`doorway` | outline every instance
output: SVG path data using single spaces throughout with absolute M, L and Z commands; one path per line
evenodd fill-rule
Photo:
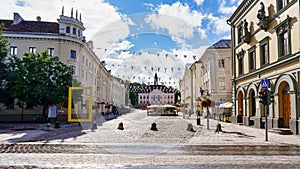
M 280 102 L 279 122 L 278 126 L 281 128 L 290 128 L 291 110 L 290 93 L 290 87 L 288 83 L 286 82 L 282 82 L 279 87 L 279 104 Z
M 243 93 L 240 91 L 238 95 L 238 110 L 237 123 L 243 123 L 243 108 L 244 110 L 243 105 Z

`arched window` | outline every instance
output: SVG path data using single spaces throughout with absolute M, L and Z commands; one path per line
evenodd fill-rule
M 70 33 L 70 27 L 68 25 L 66 28 L 66 33 Z

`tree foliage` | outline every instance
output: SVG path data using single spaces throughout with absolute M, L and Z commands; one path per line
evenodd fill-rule
M 2 36 L 2 32 L 4 29 L 4 28 L 3 24 L 0 24 L 0 102 L 4 103 L 8 101 L 5 100 L 9 100 L 11 98 L 10 94 L 6 92 L 5 87 L 6 83 L 5 78 L 6 80 L 8 75 L 7 73 L 6 58 L 7 60 L 8 46 L 9 44 L 7 40 Z M 9 105 L 5 104 L 5 106 L 10 107 Z
M 11 93 L 12 97 L 16 98 L 20 101 L 26 103 L 26 108 L 32 108 L 33 106 L 42 105 L 43 107 L 43 115 L 45 116 L 48 105 L 63 103 L 67 99 L 68 93 L 68 87 L 72 85 L 72 76 L 73 72 L 71 68 L 59 61 L 59 59 L 57 56 L 53 57 L 48 55 L 47 51 L 40 54 L 31 53 L 27 53 L 21 59 L 15 56 L 9 58 L 8 67 L 9 77 L 7 81 L 6 89 Z

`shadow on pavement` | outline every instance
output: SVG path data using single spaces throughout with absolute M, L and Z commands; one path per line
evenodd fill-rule
M 25 130 L 9 133 L 13 135 L 10 139 L 6 140 L 11 143 L 30 142 L 34 142 L 41 141 L 46 142 L 46 143 L 52 140 L 59 140 L 63 143 L 65 139 L 73 138 L 74 140 L 79 136 L 80 136 L 87 133 L 82 131 L 83 129 L 82 127 L 77 124 L 78 125 L 74 125 L 64 126 L 60 128 L 56 128 L 48 127 L 50 128 L 44 127 L 43 129 L 29 130 Z
M 222 133 L 229 134 L 235 134 L 239 136 L 249 137 L 250 138 L 254 138 L 255 136 L 248 135 L 242 132 L 230 131 L 231 132 L 227 131 L 223 131 L 225 130 L 221 131 Z

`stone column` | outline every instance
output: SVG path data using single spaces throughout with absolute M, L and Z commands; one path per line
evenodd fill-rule
M 296 110 L 297 112 L 297 107 L 296 103 L 297 103 L 296 99 L 297 99 L 296 95 L 296 91 L 290 91 L 290 100 L 291 106 L 290 104 L 291 112 L 290 126 L 290 130 L 294 133 L 292 134 L 298 134 L 298 123 L 299 125 L 298 121 L 297 116 Z
M 273 106 L 274 116 L 272 122 L 273 120 L 273 128 L 278 128 L 279 124 L 279 98 L 278 93 L 274 93 L 273 96 L 274 94 L 274 101 Z

